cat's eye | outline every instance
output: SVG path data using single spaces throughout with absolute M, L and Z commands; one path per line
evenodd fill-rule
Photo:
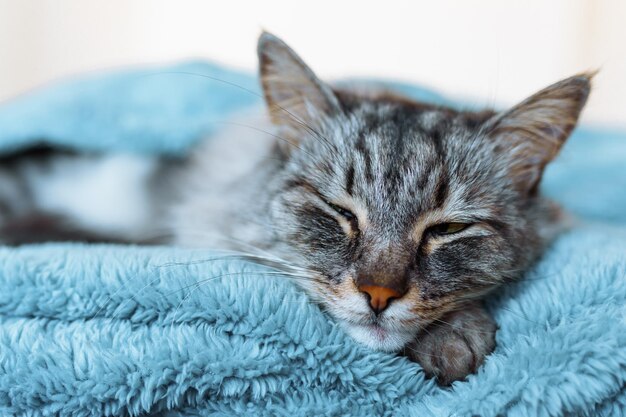
M 434 226 L 430 228 L 431 232 L 438 235 L 448 235 L 457 233 L 462 231 L 469 227 L 471 224 L 467 223 L 453 222 L 448 223 L 442 223 Z
M 356 216 L 350 211 L 344 208 L 331 203 L 327 201 L 326 200 L 326 204 L 343 217 L 348 221 L 352 221 L 356 219 Z

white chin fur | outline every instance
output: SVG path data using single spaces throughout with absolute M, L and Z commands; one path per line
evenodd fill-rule
M 346 332 L 354 339 L 358 342 L 372 349 L 387 352 L 394 352 L 399 350 L 407 344 L 412 339 L 413 335 L 409 333 L 383 329 L 375 329 L 370 326 L 366 326 L 343 323 L 343 326 Z

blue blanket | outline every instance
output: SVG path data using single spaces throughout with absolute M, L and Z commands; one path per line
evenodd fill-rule
M 543 189 L 584 221 L 556 242 L 522 282 L 509 286 L 488 301 L 499 326 L 496 350 L 477 374 L 444 390 L 425 378 L 417 365 L 399 356 L 371 351 L 355 343 L 285 278 L 268 269 L 245 262 L 230 254 L 159 247 L 65 244 L 52 244 L 0 249 L 0 415 L 48 416 L 53 415 L 158 415 L 162 416 L 273 415 L 550 416 L 616 416 L 626 414 L 626 134 L 607 130 L 579 129 L 567 144 L 559 160 L 548 169 Z M 218 128 L 231 112 L 260 103 L 256 81 L 251 76 L 198 62 L 163 68 L 128 70 L 59 83 L 0 105 L 0 152 L 9 153 L 42 143 L 81 150 L 182 154 L 204 135 Z M 440 96 L 409 86 L 394 86 L 418 98 L 441 101 Z

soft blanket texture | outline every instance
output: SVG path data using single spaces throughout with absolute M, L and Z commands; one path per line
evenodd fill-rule
M 0 249 L 0 415 L 159 415 L 163 416 L 270 415 L 553 416 L 620 416 L 626 411 L 626 134 L 588 129 L 577 131 L 557 163 L 548 169 L 543 189 L 584 220 L 580 226 L 560 238 L 522 282 L 509 286 L 488 301 L 498 322 L 497 347 L 478 374 L 443 390 L 424 378 L 419 366 L 395 355 L 373 352 L 354 343 L 286 278 L 228 254 L 194 250 L 100 245 L 56 244 Z M 168 67 L 117 72 L 56 84 L 0 106 L 0 148 L 5 154 L 41 143 L 90 151 L 122 151 L 182 154 L 204 134 L 214 131 L 231 112 L 260 101 L 255 78 L 201 62 Z M 442 100 L 430 93 L 407 86 L 395 86 L 417 97 Z

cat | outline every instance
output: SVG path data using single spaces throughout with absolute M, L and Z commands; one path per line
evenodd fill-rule
M 167 179 L 167 190 L 151 193 L 138 186 L 150 201 L 135 218 L 147 220 L 134 229 L 119 224 L 117 238 L 131 240 L 160 226 L 174 237 L 170 241 L 175 245 L 225 248 L 254 254 L 299 276 L 296 281 L 355 340 L 373 349 L 402 354 L 419 363 L 427 374 L 444 386 L 473 374 L 495 347 L 496 324 L 481 302 L 492 290 L 520 278 L 564 226 L 567 218 L 556 204 L 540 195 L 539 186 L 544 168 L 557 154 L 576 124 L 590 91 L 592 74 L 578 74 L 545 88 L 506 111 L 459 111 L 446 107 L 417 102 L 392 92 L 368 87 L 334 87 L 320 80 L 296 53 L 277 37 L 264 31 L 258 42 L 260 75 L 267 111 L 261 121 L 251 117 L 248 124 L 237 122 L 197 148 L 187 161 L 164 165 L 139 158 L 129 165 L 145 179 L 137 184 Z M 113 230 L 109 223 L 98 230 Z M 61 208 L 63 202 L 47 206 Z

